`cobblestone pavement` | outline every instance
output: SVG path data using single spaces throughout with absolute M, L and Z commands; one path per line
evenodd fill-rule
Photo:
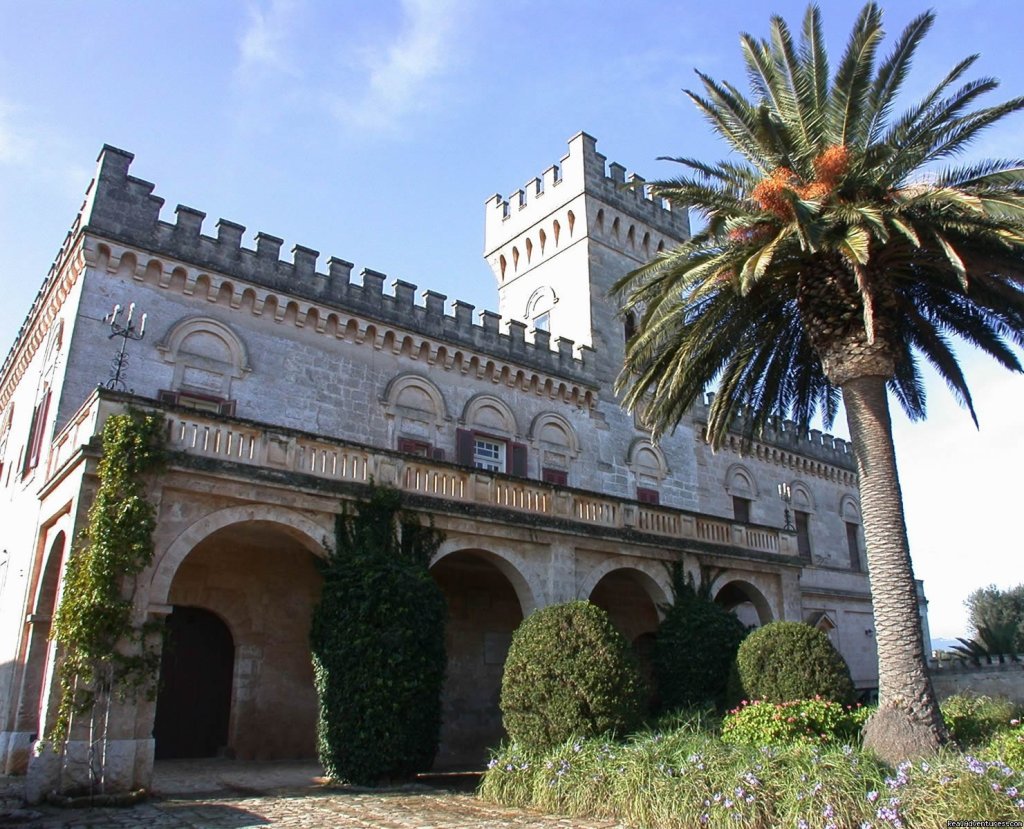
M 47 829 L 241 829 L 252 827 L 317 827 L 351 829 L 524 829 L 531 826 L 540 829 L 621 829 L 621 825 L 612 821 L 588 821 L 543 815 L 529 811 L 503 808 L 479 800 L 471 793 L 420 784 L 384 791 L 371 791 L 327 785 L 315 766 L 294 764 L 244 764 L 221 761 L 158 763 L 152 799 L 130 807 L 64 808 L 47 805 L 24 807 L 17 798 L 21 780 L 0 777 L 0 827 Z M 466 789 L 466 778 L 455 777 L 432 782 Z

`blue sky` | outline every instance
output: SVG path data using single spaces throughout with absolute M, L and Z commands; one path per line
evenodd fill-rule
M 285 238 L 284 251 L 297 243 L 352 261 L 488 309 L 497 306 L 493 280 L 482 258 L 484 200 L 496 192 L 507 194 L 560 158 L 568 138 L 582 128 L 598 138 L 601 152 L 650 179 L 674 173 L 658 155 L 686 155 L 716 161 L 726 153 L 680 90 L 695 86 L 694 69 L 743 85 L 737 34 L 766 34 L 769 12 L 779 12 L 797 29 L 806 4 L 640 0 L 618 4 L 563 0 L 337 2 L 293 0 L 143 2 L 0 0 L 0 280 L 0 338 L 7 349 L 78 208 L 102 143 L 135 152 L 134 175 L 156 182 L 168 219 L 179 202 L 207 212 L 207 232 L 220 216 L 247 226 L 247 245 L 258 230 Z M 898 419 L 896 436 L 916 572 L 926 583 L 933 636 L 964 635 L 963 600 L 971 589 L 993 582 L 1007 587 L 1021 580 L 1017 473 L 1024 465 L 1024 381 L 967 355 L 982 431 L 932 382 L 929 422 L 912 426 Z M 982 53 L 972 76 L 995 75 L 1003 84 L 991 102 L 1024 93 L 1024 68 L 1019 57 L 1024 5 L 1008 0 L 937 2 L 938 21 L 918 57 L 906 91 L 921 94 L 965 54 Z M 972 149 L 972 158 L 1021 156 L 1022 114 L 986 134 Z M 825 23 L 835 63 L 857 9 L 853 4 L 825 3 Z M 885 4 L 887 29 L 893 37 L 925 4 L 901 0 Z

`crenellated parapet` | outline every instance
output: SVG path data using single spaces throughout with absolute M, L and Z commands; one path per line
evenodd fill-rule
M 686 210 L 675 210 L 667 200 L 654 197 L 642 177 L 634 173 L 627 176 L 627 168 L 615 162 L 607 163 L 607 158 L 596 150 L 596 138 L 580 131 L 568 141 L 568 152 L 558 164 L 551 166 L 506 197 L 496 194 L 487 200 L 485 215 L 485 255 L 490 255 L 505 243 L 567 208 L 572 211 L 571 219 L 559 218 L 557 231 L 576 238 L 592 231 L 600 206 L 604 205 L 642 223 L 653 233 L 673 242 L 689 237 L 689 220 Z M 592 204 L 576 206 L 584 193 Z M 544 235 L 550 238 L 552 232 L 547 228 Z
M 726 440 L 726 447 L 743 454 L 753 455 L 764 461 L 800 469 L 815 476 L 838 480 L 851 486 L 856 484 L 856 467 L 852 443 L 816 429 L 801 430 L 793 420 L 773 419 L 763 433 L 751 439 L 744 435 L 744 423 L 741 417 Z M 695 405 L 691 411 L 697 421 L 706 423 L 710 406 L 714 398 L 714 393 L 708 393 L 705 400 Z
M 527 342 L 524 324 L 511 320 L 502 327 L 500 314 L 484 310 L 475 315 L 475 306 L 455 300 L 450 314 L 445 311 L 447 296 L 430 290 L 422 292 L 422 304 L 417 302 L 418 287 L 402 280 L 391 280 L 392 294 L 385 291 L 386 274 L 363 268 L 357 281 L 353 279 L 353 263 L 336 257 L 328 258 L 326 271 L 318 270 L 319 252 L 297 244 L 291 248 L 291 261 L 281 258 L 282 239 L 263 232 L 255 234 L 255 249 L 242 246 L 245 226 L 223 219 L 217 220 L 215 237 L 202 233 L 206 213 L 183 205 L 176 207 L 174 224 L 159 218 L 165 200 L 153 194 L 154 184 L 128 175 L 133 154 L 105 145 L 99 157 L 99 167 L 81 218 L 84 229 L 117 243 L 183 262 L 196 272 L 206 270 L 237 281 L 250 283 L 285 295 L 366 316 L 429 337 L 465 347 L 591 386 L 595 384 L 585 349 L 578 348 L 573 341 L 560 337 L 554 342 L 542 334 Z

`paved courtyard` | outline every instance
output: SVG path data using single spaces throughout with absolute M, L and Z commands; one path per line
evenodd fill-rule
M 268 764 L 221 761 L 159 762 L 154 778 L 152 799 L 131 807 L 81 809 L 50 806 L 22 807 L 16 795 L 22 782 L 17 778 L 0 777 L 0 827 L 28 827 L 32 829 L 126 829 L 134 826 L 149 829 L 246 829 L 250 827 L 332 827 L 359 829 L 493 829 L 508 827 L 616 829 L 622 825 L 612 821 L 590 821 L 546 816 L 523 810 L 507 809 L 482 802 L 466 790 L 474 780 L 463 776 L 430 779 L 430 785 L 418 784 L 382 792 L 329 786 L 320 776 L 320 768 L 307 764 Z

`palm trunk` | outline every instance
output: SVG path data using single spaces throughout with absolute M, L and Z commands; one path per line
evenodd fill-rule
M 841 385 L 858 471 L 879 666 L 879 709 L 864 728 L 864 745 L 874 750 L 883 760 L 895 763 L 911 757 L 934 753 L 947 739 L 927 668 L 916 587 L 911 562 L 893 441 L 885 377 L 874 375 L 847 378 Z

